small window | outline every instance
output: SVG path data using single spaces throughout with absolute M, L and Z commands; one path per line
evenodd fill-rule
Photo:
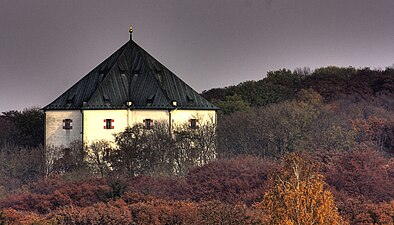
M 70 119 L 64 119 L 63 122 L 63 129 L 67 130 L 71 130 L 72 128 L 72 120 Z
M 194 100 L 194 98 L 188 94 L 186 96 L 187 102 L 193 102 Z
M 193 129 L 197 129 L 198 127 L 198 120 L 196 119 L 191 119 L 189 120 L 190 124 L 190 128 Z
M 106 105 L 109 105 L 110 103 L 110 99 L 107 94 L 104 93 L 102 97 L 103 97 L 103 100 Z
M 74 103 L 75 95 L 75 94 L 68 96 L 67 101 L 66 99 L 66 104 L 70 106 L 71 105 Z
M 104 122 L 105 124 L 104 129 L 114 129 L 114 126 L 113 122 L 114 124 L 114 119 L 105 119 Z
M 149 130 L 150 129 L 154 128 L 153 127 L 153 120 L 151 119 L 146 119 L 142 122 L 144 122 L 144 128 Z
M 148 106 L 152 105 L 154 101 L 155 95 L 153 95 L 155 94 L 151 95 L 147 98 L 146 102 Z

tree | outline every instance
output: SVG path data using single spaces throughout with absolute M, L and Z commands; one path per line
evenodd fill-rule
M 291 153 L 284 157 L 282 171 L 277 175 L 271 178 L 272 186 L 265 195 L 262 207 L 266 208 L 268 215 L 268 224 L 326 224 L 344 224 L 338 213 L 333 197 L 330 191 L 324 189 L 325 184 L 323 180 L 323 176 L 317 173 L 317 167 L 315 163 L 305 158 L 299 153 Z
M 6 142 L 15 144 L 19 146 L 31 148 L 36 147 L 43 145 L 44 137 L 44 118 L 45 116 L 43 111 L 36 107 L 32 107 L 34 108 L 29 108 L 22 111 L 21 112 L 12 110 L 10 111 L 4 112 L 0 119 L 5 122 L 5 130 L 0 131 L 0 138 L 3 136 L 3 140 L 0 140 L 0 144 Z
M 175 160 L 174 158 L 175 165 L 174 169 L 176 174 L 186 174 L 192 167 L 199 166 L 203 165 L 216 158 L 217 137 L 216 132 L 216 126 L 212 121 L 197 125 L 199 126 L 195 129 L 191 128 L 188 124 L 184 124 L 177 127 L 174 131 L 174 145 L 172 149 L 175 154 Z M 201 117 L 199 120 L 202 121 Z
M 352 127 L 356 135 L 356 141 L 360 143 L 365 142 L 371 142 L 379 148 L 380 151 L 385 150 L 389 152 L 393 152 L 394 134 L 394 121 L 389 121 L 385 119 L 374 116 L 370 116 L 367 120 L 361 119 L 356 119 L 352 121 Z
M 110 145 L 109 142 L 104 140 L 99 140 L 101 141 L 96 141 L 90 144 L 89 146 L 85 147 L 86 151 L 88 165 L 92 168 L 94 173 L 100 174 L 101 177 L 106 177 L 104 176 L 108 175 L 111 170 L 110 165 L 110 155 L 112 150 Z
M 74 173 L 79 174 L 81 173 L 85 175 L 90 172 L 86 159 L 87 155 L 86 148 L 83 144 L 82 141 L 75 141 L 71 143 L 69 147 L 65 148 L 65 147 L 58 148 L 56 149 L 61 151 L 61 157 L 57 159 L 54 160 L 53 167 L 53 171 L 49 171 L 52 172 L 67 173 L 71 174 Z M 78 179 L 78 174 L 77 177 Z
M 24 148 L 11 144 L 0 146 L 0 187 L 3 186 L 7 189 L 15 188 L 19 186 L 36 180 L 44 175 L 44 156 L 42 147 L 30 148 Z
M 199 124 L 196 129 L 190 128 L 188 124 L 179 125 L 175 127 L 173 133 L 170 133 L 168 125 L 163 123 L 157 123 L 150 129 L 146 129 L 140 124 L 131 127 L 122 132 L 115 135 L 115 142 L 117 146 L 110 158 L 113 167 L 116 171 L 134 176 L 144 174 L 175 174 L 177 175 L 186 174 L 193 166 L 205 164 L 216 157 L 216 126 L 209 122 L 205 124 Z
M 218 124 L 218 129 L 219 155 L 224 157 L 235 155 L 250 154 L 262 156 L 277 156 L 282 155 L 287 152 L 304 149 L 313 141 L 310 141 L 312 134 L 310 131 L 314 127 L 321 112 L 320 107 L 303 102 L 291 101 L 286 101 L 281 103 L 271 105 L 266 107 L 262 107 L 243 112 L 237 112 L 233 114 L 220 117 Z
M 394 199 L 394 191 L 392 187 L 394 183 L 394 162 L 391 158 L 386 157 L 380 152 L 370 147 L 361 146 L 350 151 L 344 152 L 339 154 L 333 158 L 331 163 L 327 165 L 325 174 L 327 178 L 326 180 L 329 185 L 337 191 L 346 194 L 350 198 L 355 199 L 359 198 L 374 202 L 390 201 Z
M 234 95 L 230 96 L 226 96 L 225 99 L 220 101 L 214 102 L 217 106 L 221 108 L 221 111 L 218 111 L 226 114 L 230 114 L 237 111 L 244 111 L 248 109 L 249 109 L 249 103 L 245 102 L 239 95 Z
M 249 157 L 237 157 L 229 159 L 224 159 L 216 160 L 200 167 L 193 168 L 186 176 L 186 180 L 190 194 L 190 198 L 197 201 L 208 200 L 214 200 L 222 202 L 234 204 L 239 203 L 250 205 L 256 202 L 260 202 L 265 191 L 267 191 L 268 183 L 268 176 L 270 173 L 277 172 L 279 166 L 274 161 L 257 157 L 247 156 Z
M 173 161 L 173 152 L 171 148 L 173 145 L 173 140 L 171 136 L 167 125 L 158 123 L 151 129 L 145 129 L 141 123 L 128 128 L 123 132 L 115 134 L 115 142 L 117 146 L 114 150 L 111 156 L 111 160 L 112 166 L 115 171 L 133 176 L 144 174 L 150 174 L 158 172 L 171 173 Z

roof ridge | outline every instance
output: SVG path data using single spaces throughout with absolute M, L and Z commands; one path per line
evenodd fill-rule
M 171 103 L 172 100 L 174 100 L 169 98 L 167 93 L 164 91 L 162 86 L 158 80 L 153 74 L 149 73 L 147 73 L 151 76 L 152 76 L 160 90 L 163 94 L 164 96 L 167 100 L 169 105 L 173 105 Z M 146 51 L 135 42 L 133 43 L 137 46 L 137 50 L 140 51 L 142 50 L 144 54 L 140 54 L 142 58 L 146 61 L 148 60 L 145 58 L 145 54 L 146 54 L 156 62 L 158 62 L 161 66 L 165 67 L 162 64 Z M 147 64 L 145 61 L 146 65 L 148 65 L 150 64 Z
M 171 75 L 182 82 L 186 87 L 194 92 L 200 97 L 208 103 L 214 106 L 212 103 L 211 103 L 200 94 L 196 91 L 189 85 L 183 80 L 168 68 L 158 60 L 154 57 L 151 54 L 141 47 L 135 42 L 134 42 L 136 46 L 140 49 L 157 63 L 170 73 Z M 167 99 L 168 99 L 170 104 L 173 99 L 169 99 L 167 92 L 163 91 L 163 89 L 161 85 L 158 85 L 160 89 L 164 94 Z M 156 76 L 153 76 L 156 82 L 158 82 Z M 144 55 L 143 57 L 145 57 Z
M 86 102 L 89 102 L 98 91 L 106 79 L 109 79 L 110 76 L 107 76 L 114 67 L 114 66 L 117 62 L 120 57 L 124 54 L 126 47 L 128 43 L 125 44 L 118 50 L 122 49 L 121 51 L 113 62 L 112 64 L 106 72 L 104 77 L 97 86 L 94 91 L 90 97 Z M 110 58 L 112 57 L 110 55 L 110 57 L 104 60 L 103 63 Z

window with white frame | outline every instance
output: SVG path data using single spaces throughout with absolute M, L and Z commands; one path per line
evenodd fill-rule
M 71 130 L 72 128 L 72 120 L 70 119 L 64 119 L 63 122 L 63 129 L 67 130 Z

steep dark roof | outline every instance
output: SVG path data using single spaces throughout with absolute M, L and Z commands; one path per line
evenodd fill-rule
M 217 110 L 218 108 L 206 100 L 178 77 L 149 54 L 132 40 L 130 40 L 108 58 L 55 100 L 44 108 L 44 110 L 61 109 L 120 109 L 127 108 L 126 104 L 127 100 L 132 102 L 132 108 L 137 109 L 210 109 Z M 172 101 L 177 101 L 177 107 L 172 106 Z

